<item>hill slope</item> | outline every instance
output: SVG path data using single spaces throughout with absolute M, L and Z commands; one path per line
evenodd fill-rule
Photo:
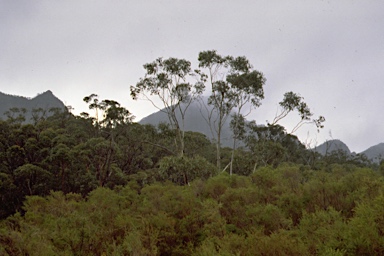
M 339 150 L 343 151 L 348 155 L 352 154 L 351 153 L 350 150 L 347 145 L 343 142 L 339 140 L 335 139 L 336 140 L 331 140 L 327 141 L 322 144 L 318 146 L 313 149 L 314 151 L 319 153 L 322 155 L 326 155 L 331 153 L 334 151 L 339 151 Z
M 29 122 L 32 116 L 31 112 L 34 109 L 41 108 L 47 111 L 52 108 L 56 108 L 65 109 L 64 103 L 55 96 L 54 97 L 53 93 L 49 90 L 45 92 L 38 95 L 32 99 L 20 96 L 10 95 L 0 92 L 0 119 L 7 119 L 7 117 L 4 113 L 12 108 L 24 108 L 28 111 L 25 115 L 26 119 L 26 122 Z
M 314 151 L 319 153 L 324 156 L 324 155 L 331 154 L 332 152 L 340 150 L 346 153 L 346 155 L 351 156 L 353 156 L 357 154 L 355 152 L 351 153 L 347 145 L 343 142 L 339 140 L 335 139 L 335 140 L 326 141 L 326 142 L 318 146 L 313 149 Z M 374 163 L 380 163 L 381 160 L 384 159 L 384 143 L 380 143 L 376 145 L 375 145 L 360 153 L 358 154 L 364 155 L 370 160 Z
M 368 158 L 369 159 L 376 163 L 379 163 L 384 157 L 384 143 L 380 143 L 376 145 L 369 148 L 361 153 L 361 154 L 365 154 Z
M 197 102 L 193 102 L 188 108 L 186 112 L 185 121 L 185 130 L 190 131 L 199 132 L 205 135 L 212 140 L 214 137 L 212 133 L 209 125 L 207 121 L 207 111 Z M 146 117 L 139 121 L 140 124 L 150 124 L 156 126 L 160 123 L 169 123 L 168 117 L 166 113 L 160 110 Z M 225 122 L 222 131 L 222 136 L 221 140 L 223 146 L 231 147 L 232 139 L 232 132 L 230 128 L 230 116 Z M 176 112 L 177 116 L 180 121 L 181 119 L 180 112 Z

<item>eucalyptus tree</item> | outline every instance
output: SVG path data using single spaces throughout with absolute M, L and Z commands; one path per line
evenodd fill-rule
M 259 107 L 264 96 L 263 87 L 266 81 L 262 73 L 254 69 L 245 56 L 236 57 L 219 55 L 215 50 L 199 52 L 199 68 L 205 68 L 208 72 L 204 81 L 208 83 L 211 89 L 211 93 L 207 102 L 208 106 L 204 104 L 207 114 L 206 120 L 216 141 L 216 159 L 218 169 L 221 169 L 221 151 L 220 153 L 221 143 L 222 129 L 228 117 L 233 113 L 232 128 L 234 132 L 233 141 L 233 152 L 236 147 L 236 142 L 240 137 L 239 133 L 241 129 L 240 125 L 245 116 L 253 109 Z M 248 108 L 248 111 L 244 112 L 245 108 Z M 234 154 L 232 153 L 232 164 Z
M 103 119 L 101 122 L 105 127 L 110 128 L 115 128 L 119 125 L 128 124 L 126 123 L 131 123 L 134 118 L 134 117 L 130 111 L 120 105 L 121 104 L 116 101 L 112 100 L 103 100 L 101 103 L 102 109 L 104 110 Z
M 98 95 L 93 93 L 92 94 L 83 98 L 83 101 L 89 104 L 89 109 L 94 109 L 95 111 L 95 117 L 94 119 L 97 126 L 99 125 L 99 111 L 103 111 L 104 109 L 104 105 L 99 102 Z M 83 112 L 81 115 L 86 116 L 89 114 Z
M 33 108 L 31 114 L 31 118 L 30 118 L 32 122 L 35 126 L 41 122 L 43 122 L 47 117 L 48 111 L 47 109 L 39 108 Z
M 244 139 L 245 144 L 252 156 L 254 163 L 253 172 L 255 172 L 257 167 L 270 165 L 271 166 L 276 166 L 285 161 L 299 163 L 301 157 L 305 157 L 306 153 L 305 147 L 298 139 L 295 135 L 288 134 L 283 126 L 277 124 L 264 126 L 258 125 L 254 122 L 249 122 L 247 125 L 247 133 Z
M 89 113 L 83 112 L 79 115 L 85 119 L 90 120 L 94 124 L 97 129 L 104 128 L 110 129 L 112 130 L 118 126 L 124 124 L 131 123 L 134 117 L 130 111 L 120 105 L 120 103 L 114 100 L 110 100 L 106 99 L 101 101 L 99 100 L 99 96 L 93 93 L 92 94 L 83 98 L 83 101 L 89 104 L 89 109 L 95 109 L 95 117 L 90 117 Z M 102 117 L 102 119 L 99 118 Z
M 26 121 L 26 117 L 27 109 L 25 108 L 12 107 L 7 111 L 3 114 L 7 117 L 6 121 L 10 123 L 16 125 L 20 125 L 24 122 Z
M 98 171 L 98 180 L 100 181 L 100 185 L 102 186 L 106 185 L 107 181 L 111 179 L 111 175 L 117 172 L 122 172 L 116 166 L 116 159 L 119 151 L 119 147 L 115 141 L 115 138 L 121 130 L 120 127 L 131 123 L 134 117 L 128 110 L 120 105 L 117 101 L 111 100 L 103 100 L 100 104 L 101 108 L 103 111 L 103 118 L 100 123 L 104 137 L 108 138 L 108 142 L 102 143 L 97 144 L 99 150 L 102 157 L 101 166 Z
M 323 122 L 325 122 L 324 116 L 320 116 L 316 119 L 312 119 L 313 114 L 310 110 L 309 106 L 304 102 L 304 98 L 298 94 L 290 91 L 285 93 L 283 100 L 279 104 L 281 108 L 279 113 L 275 117 L 271 125 L 275 125 L 281 120 L 285 118 L 290 112 L 297 111 L 300 117 L 300 120 L 293 128 L 290 133 L 292 134 L 296 132 L 302 125 L 307 124 L 314 124 L 318 130 L 324 127 Z
M 175 142 L 178 156 L 183 156 L 184 152 L 185 120 L 186 113 L 190 104 L 205 90 L 204 83 L 200 80 L 205 78 L 198 70 L 193 71 L 190 62 L 184 59 L 170 58 L 167 59 L 159 58 L 152 62 L 144 65 L 146 72 L 145 76 L 134 86 L 130 86 L 131 96 L 134 100 L 141 98 L 149 101 L 159 110 L 167 114 L 171 128 L 175 130 Z

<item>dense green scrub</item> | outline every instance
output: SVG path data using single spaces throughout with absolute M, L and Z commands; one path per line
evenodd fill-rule
M 230 175 L 223 173 L 206 180 L 197 179 L 184 187 L 170 182 L 149 184 L 142 186 L 135 181 L 130 182 L 124 186 L 117 186 L 113 189 L 98 187 L 85 197 L 80 194 L 53 192 L 46 196 L 27 196 L 22 212 L 9 217 L 0 223 L 0 255 L 384 255 L 384 198 L 383 194 L 384 182 L 383 177 L 377 172 L 370 169 L 336 164 L 330 166 L 325 170 L 313 170 L 302 165 L 292 164 L 283 164 L 277 168 L 265 167 L 257 169 L 254 173 L 248 176 Z
M 196 178 L 204 180 L 217 174 L 215 145 L 202 134 L 195 132 L 185 132 L 184 137 L 185 142 L 183 158 L 177 155 L 178 147 L 174 140 L 175 131 L 163 124 L 156 127 L 131 122 L 126 110 L 115 104 L 105 110 L 112 115 L 105 115 L 104 119 L 98 122 L 93 118 L 86 115 L 74 116 L 67 112 L 58 112 L 49 117 L 38 116 L 29 124 L 22 123 L 23 118 L 17 119 L 0 120 L 0 220 L 20 210 L 26 196 L 36 195 L 45 196 L 52 191 L 61 191 L 65 194 L 76 193 L 85 196 L 97 187 L 107 187 L 112 189 L 116 186 L 123 186 L 132 181 L 137 181 L 141 186 L 155 182 L 171 181 L 180 185 L 186 185 Z M 319 157 L 309 151 L 294 138 L 280 131 L 279 140 L 256 140 L 252 132 L 253 140 L 249 143 L 249 149 L 237 149 L 232 157 L 230 148 L 222 148 L 222 165 L 227 166 L 233 157 L 233 174 L 249 175 L 257 167 L 271 165 L 276 166 L 285 161 L 296 163 L 315 163 Z
M 99 121 L 85 113 L 75 117 L 71 113 L 57 111 L 48 117 L 36 112 L 32 123 L 25 125 L 23 117 L 0 120 L 0 255 L 249 255 L 384 255 L 384 229 L 383 164 L 374 166 L 362 156 L 348 156 L 339 151 L 323 157 L 308 149 L 294 136 L 287 134 L 283 126 L 254 126 L 242 137 L 243 147 L 235 149 L 222 148 L 220 162 L 225 168 L 219 170 L 216 164 L 217 146 L 200 133 L 185 131 L 183 155 L 178 154 L 178 146 L 175 142 L 175 130 L 164 124 L 157 127 L 133 123 L 130 113 L 114 101 L 104 100 L 104 120 Z

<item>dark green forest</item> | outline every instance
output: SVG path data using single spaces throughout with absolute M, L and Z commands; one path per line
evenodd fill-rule
M 236 149 L 233 175 L 217 170 L 215 163 L 215 146 L 201 134 L 186 131 L 185 155 L 181 157 L 175 155 L 174 132 L 165 125 L 157 127 L 132 123 L 127 112 L 121 110 L 125 118 L 103 120 L 107 125 L 98 126 L 92 118 L 73 115 L 65 111 L 57 111 L 48 118 L 38 117 L 33 124 L 22 124 L 21 117 L 0 121 L 0 190 L 1 198 L 0 255 L 381 255 L 384 251 L 384 198 L 382 193 L 384 186 L 382 170 L 361 158 L 349 159 L 339 152 L 323 157 L 307 149 L 290 135 L 280 134 L 279 140 L 260 138 L 252 148 Z M 222 148 L 222 162 L 227 165 L 231 158 L 231 148 Z
M 384 255 L 384 165 L 373 164 L 361 155 L 351 156 L 337 151 L 323 156 L 309 149 L 277 122 L 293 111 L 298 112 L 302 122 L 309 122 L 321 129 L 324 118 L 311 119 L 312 114 L 300 95 L 288 92 L 280 104 L 282 111 L 271 123 L 264 126 L 245 121 L 239 109 L 251 102 L 256 109 L 264 96 L 262 90 L 265 80 L 260 72 L 254 71 L 245 59 L 218 56 L 213 50 L 199 54 L 200 68 L 228 68 L 227 80 L 221 81 L 197 71 L 198 83 L 191 86 L 182 79 L 182 83 L 172 83 L 190 74 L 189 63 L 175 59 L 159 60 L 144 66 L 147 71 L 146 76 L 130 89 L 134 99 L 147 90 L 155 96 L 160 96 L 169 85 L 175 85 L 168 91 L 175 101 L 165 107 L 171 123 L 156 126 L 136 124 L 132 113 L 113 100 L 99 100 L 95 93 L 84 98 L 91 111 L 76 116 L 66 109 L 34 110 L 31 120 L 25 120 L 24 112 L 16 109 L 8 111 L 6 120 L 0 120 L 0 255 L 324 255 Z M 212 93 L 208 102 L 217 115 L 219 125 L 226 117 L 231 118 L 234 147 L 220 147 L 220 126 L 215 140 L 210 140 L 203 134 L 187 131 L 175 114 L 176 108 L 197 98 L 204 89 L 204 84 L 211 82 Z M 163 85 L 161 92 L 154 90 Z M 177 110 L 185 114 L 186 108 Z M 300 123 L 293 129 L 297 129 L 304 123 Z

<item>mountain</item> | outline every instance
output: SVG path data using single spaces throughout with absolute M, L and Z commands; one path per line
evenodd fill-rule
M 331 153 L 334 151 L 339 151 L 339 150 L 343 151 L 348 155 L 352 154 L 351 153 L 351 152 L 347 145 L 343 142 L 339 140 L 335 139 L 333 140 L 329 140 L 318 146 L 313 149 L 314 151 L 319 153 L 322 155 L 326 155 Z
M 64 103 L 55 96 L 53 94 L 50 90 L 46 91 L 46 92 L 39 94 L 33 98 L 29 98 L 20 96 L 11 95 L 0 92 L 0 119 L 6 120 L 8 118 L 4 113 L 8 111 L 12 108 L 25 108 L 27 111 L 25 115 L 26 119 L 26 123 L 30 121 L 32 116 L 32 110 L 35 109 L 40 108 L 47 111 L 52 108 L 56 108 L 65 109 Z
M 333 152 L 333 151 L 337 151 L 339 150 L 344 151 L 347 155 L 354 156 L 357 154 L 353 152 L 351 153 L 347 145 L 346 144 L 339 140 L 330 140 L 314 148 L 313 150 L 323 155 L 329 154 Z M 358 154 L 363 155 L 364 155 L 370 160 L 374 163 L 380 163 L 381 160 L 384 159 L 384 143 L 380 143 L 376 145 L 375 145 L 360 153 Z
M 185 130 L 190 131 L 199 132 L 207 136 L 211 140 L 214 138 L 207 121 L 206 122 L 208 114 L 206 109 L 200 105 L 201 103 L 195 101 L 189 106 L 186 112 L 185 119 Z M 167 114 L 163 111 L 160 110 L 146 117 L 139 121 L 140 124 L 150 124 L 156 126 L 160 123 L 170 123 Z M 223 126 L 222 131 L 221 141 L 223 146 L 228 147 L 232 147 L 232 132 L 230 128 L 230 116 L 225 122 Z M 181 119 L 180 112 L 175 113 L 180 121 Z M 183 109 L 186 105 L 182 105 Z
M 383 158 L 384 160 L 384 143 L 380 143 L 376 145 L 369 148 L 361 153 L 361 154 L 365 154 L 368 158 L 369 159 L 376 163 L 379 163 Z

